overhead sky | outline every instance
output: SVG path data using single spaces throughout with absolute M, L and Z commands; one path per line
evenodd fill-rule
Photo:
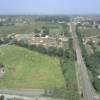
M 0 0 L 0 14 L 100 14 L 100 0 Z

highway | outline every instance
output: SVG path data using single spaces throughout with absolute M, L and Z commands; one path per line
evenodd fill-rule
M 82 56 L 81 50 L 78 39 L 76 32 L 76 29 L 74 28 L 76 28 L 74 23 L 71 22 L 70 25 L 70 30 L 72 37 L 73 41 L 73 45 L 76 52 L 77 60 L 79 67 L 79 79 L 78 77 L 79 81 L 80 89 L 82 98 L 84 99 L 82 100 L 100 100 L 100 99 L 97 99 L 98 97 L 95 92 L 95 91 L 92 86 L 91 82 L 89 78 L 86 66 Z

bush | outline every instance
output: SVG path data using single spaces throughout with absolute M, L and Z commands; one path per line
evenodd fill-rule
M 0 63 L 0 68 L 6 67 L 4 65 Z
M 76 30 L 78 37 L 81 48 L 85 63 L 86 63 L 86 65 L 91 72 L 92 72 L 93 78 L 93 85 L 96 90 L 100 92 L 100 80 L 97 80 L 96 78 L 99 73 L 98 73 L 97 69 L 100 69 L 100 52 L 96 52 L 96 49 L 94 45 L 90 42 L 89 43 L 92 47 L 94 51 L 94 52 L 95 53 L 90 56 L 88 56 L 87 52 L 83 44 L 81 33 L 79 32 L 78 27 Z
M 98 80 L 96 79 L 93 84 L 93 85 L 96 90 L 96 91 L 100 92 L 100 80 Z
M 0 100 L 4 100 L 4 96 L 2 96 L 4 95 L 0 96 Z

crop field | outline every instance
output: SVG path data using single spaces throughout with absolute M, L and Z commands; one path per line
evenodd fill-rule
M 10 45 L 8 46 L 4 46 L 0 47 L 0 63 L 2 63 L 4 64 L 6 68 L 6 72 L 4 76 L 0 79 L 0 87 L 5 88 L 30 88 L 36 89 L 53 88 L 61 88 L 65 87 L 65 83 L 64 78 L 61 71 L 59 62 L 59 58 L 55 57 L 50 57 L 46 55 L 31 51 L 27 49 L 21 47 L 13 46 L 15 45 Z
M 44 26 L 48 28 L 49 29 L 49 33 L 51 33 L 48 35 L 54 35 L 62 31 L 62 25 L 61 24 L 53 23 L 48 22 L 50 23 L 44 22 L 34 22 L 30 24 L 18 23 L 14 24 L 16 25 L 10 26 L 4 26 L 0 27 L 0 35 L 5 35 L 13 33 L 19 34 L 30 33 L 34 32 L 34 29 L 37 29 L 41 31 L 42 27 Z

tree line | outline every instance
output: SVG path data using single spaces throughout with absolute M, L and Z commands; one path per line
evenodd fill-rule
M 88 55 L 84 45 L 83 44 L 81 32 L 77 29 L 79 28 L 77 26 L 76 30 L 78 37 L 81 48 L 85 63 L 87 67 L 92 73 L 92 75 L 93 79 L 91 80 L 94 87 L 99 93 L 100 91 L 100 80 L 97 79 L 97 77 L 99 74 L 97 70 L 100 69 L 100 52 L 97 52 L 96 49 L 92 43 L 89 43 L 89 46 L 90 44 L 94 52 L 95 53 L 89 56 L 90 55 Z

